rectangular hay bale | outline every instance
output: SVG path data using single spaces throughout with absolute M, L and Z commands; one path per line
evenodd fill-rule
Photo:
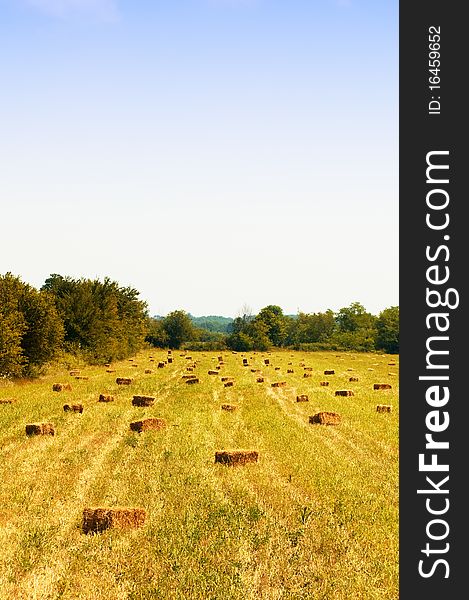
M 114 396 L 112 395 L 100 394 L 98 400 L 98 402 L 103 402 L 105 403 L 114 401 Z
M 53 423 L 34 423 L 32 424 L 27 424 L 25 428 L 26 435 L 30 436 L 33 435 L 50 435 L 55 436 L 55 429 Z
M 339 424 L 341 420 L 341 416 L 337 413 L 325 411 L 323 411 L 309 417 L 309 423 L 314 424 L 331 425 L 335 425 Z
M 377 405 L 376 407 L 376 411 L 379 413 L 388 413 L 392 412 L 392 405 Z
M 247 463 L 257 463 L 259 455 L 257 451 L 236 450 L 238 451 L 225 451 L 215 452 L 215 463 L 218 463 L 230 466 L 236 466 L 243 465 Z
M 130 423 L 130 429 L 139 433 L 150 430 L 160 430 L 166 427 L 167 423 L 166 423 L 165 419 L 159 418 L 149 418 L 141 420 Z
M 143 526 L 146 518 L 146 511 L 142 508 L 110 508 L 98 507 L 96 508 L 85 508 L 83 511 L 82 532 L 86 534 L 91 533 L 98 533 L 106 530 L 110 528 L 133 529 Z
M 71 405 L 65 404 L 63 407 L 64 412 L 74 412 L 83 413 L 83 405 L 81 404 L 73 404 Z
M 134 395 L 132 401 L 132 405 L 142 407 L 151 406 L 153 405 L 155 401 L 155 397 L 139 395 Z
M 116 378 L 116 384 L 119 385 L 128 385 L 132 384 L 133 380 L 132 378 Z
M 391 384 L 383 383 L 376 383 L 373 385 L 373 389 L 376 390 L 383 390 L 392 389 L 392 388 Z
M 70 391 L 73 389 L 72 388 L 71 384 L 67 383 L 67 384 L 58 383 L 54 383 L 52 387 L 52 390 L 57 392 L 66 391 Z

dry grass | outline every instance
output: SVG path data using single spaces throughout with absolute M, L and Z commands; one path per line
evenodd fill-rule
M 0 600 L 206 600 L 398 600 L 398 467 L 399 377 L 388 375 L 388 361 L 398 363 L 397 357 L 360 354 L 282 352 L 245 354 L 252 368 L 261 370 L 265 385 L 258 385 L 259 374 L 243 367 L 241 354 L 226 352 L 224 371 L 236 379 L 236 387 L 224 389 L 218 377 L 201 377 L 198 385 L 183 385 L 186 363 L 195 362 L 199 373 L 207 373 L 216 364 L 220 353 L 193 353 L 190 361 L 174 352 L 172 363 L 152 374 L 144 374 L 152 361 L 165 361 L 166 351 L 141 352 L 133 361 L 116 361 L 112 368 L 122 377 L 133 374 L 132 393 L 101 366 L 80 369 L 90 380 L 77 383 L 66 397 L 67 404 L 86 407 L 80 416 L 64 410 L 51 388 L 55 381 L 66 381 L 70 371 L 58 368 L 34 382 L 0 383 L 0 397 L 18 401 L 0 410 L 0 438 L 3 460 L 0 466 Z M 104 527 L 98 535 L 83 535 L 83 506 L 107 510 L 140 508 L 145 511 L 144 526 L 134 528 Z M 236 468 L 214 461 L 214 453 L 240 449 L 258 452 L 259 461 Z M 339 425 L 322 427 L 309 423 L 309 416 L 322 412 L 342 415 Z M 54 423 L 57 434 L 25 437 L 25 424 Z M 335 395 L 335 389 L 346 385 L 348 368 L 358 376 L 353 400 Z M 271 388 L 279 374 L 264 362 L 267 358 L 286 373 L 290 361 L 296 372 L 288 375 L 288 387 Z M 128 425 L 158 418 L 167 425 L 154 431 L 142 429 L 142 436 Z M 133 394 L 157 398 L 158 415 L 154 406 L 138 407 L 129 402 Z M 376 381 L 393 385 L 378 395 L 393 411 L 378 414 Z M 336 386 L 319 386 L 325 370 L 335 369 Z M 102 390 L 115 399 L 105 407 L 95 402 Z M 311 365 L 313 377 L 304 379 L 300 363 Z M 223 404 L 237 407 L 234 412 L 221 410 Z M 295 402 L 300 395 L 308 395 L 309 402 Z

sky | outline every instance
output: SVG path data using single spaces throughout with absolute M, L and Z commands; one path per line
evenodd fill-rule
M 0 274 L 10 272 L 38 288 L 51 273 L 98 279 L 106 277 L 137 289 L 152 314 L 164 315 L 180 308 L 194 315 L 236 316 L 246 304 L 255 313 L 268 304 L 280 305 L 286 314 L 337 310 L 357 301 L 374 314 L 398 303 L 398 0 L 32 0 L 0 0 Z

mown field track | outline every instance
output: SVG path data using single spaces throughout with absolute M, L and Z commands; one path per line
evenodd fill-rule
M 0 493 L 0 599 L 125 600 L 250 600 L 259 599 L 396 600 L 398 596 L 398 360 L 396 356 L 373 354 L 278 352 L 266 353 L 172 352 L 170 364 L 167 351 L 153 350 L 106 367 L 81 367 L 78 375 L 59 369 L 36 381 L 0 384 L 0 405 L 1 474 Z M 147 517 L 139 527 L 112 526 L 99 533 L 83 533 L 83 510 L 88 507 L 143 508 Z M 258 461 L 235 466 L 215 462 L 216 451 L 257 451 Z M 25 426 L 36 423 L 52 423 L 55 435 L 26 435 Z M 308 418 L 321 412 L 335 413 L 341 421 L 334 425 L 311 424 Z M 132 431 L 129 424 L 149 418 L 163 419 L 156 430 Z M 150 407 L 133 406 L 133 395 L 156 398 Z M 83 412 L 63 411 L 63 405 L 83 405 Z M 71 390 L 53 391 L 54 383 L 71 384 Z M 132 378 L 131 385 L 117 385 L 116 378 Z M 186 375 L 194 375 L 200 382 L 188 385 Z M 113 396 L 113 401 L 99 402 L 99 394 Z M 337 390 L 352 391 L 353 395 L 335 396 Z M 387 384 L 388 389 L 373 389 L 376 383 Z M 232 378 L 233 386 L 225 387 L 225 377 Z M 378 413 L 377 404 L 392 408 Z M 307 395 L 308 400 L 296 402 L 299 395 Z

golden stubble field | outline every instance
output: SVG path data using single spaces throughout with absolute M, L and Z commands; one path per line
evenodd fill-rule
M 378 354 L 279 352 L 266 353 L 188 352 L 172 351 L 173 363 L 167 363 L 168 352 L 156 349 L 107 367 L 80 367 L 81 380 L 67 370 L 54 371 L 34 382 L 0 383 L 0 400 L 13 400 L 0 405 L 1 467 L 0 500 L 0 599 L 129 600 L 242 600 L 265 599 L 396 600 L 398 596 L 398 357 Z M 99 533 L 83 533 L 84 508 L 144 508 L 145 522 L 134 528 L 111 527 Z M 216 451 L 257 450 L 259 461 L 236 466 L 215 463 Z M 130 429 L 130 423 L 152 417 L 164 419 L 165 427 L 139 433 Z M 25 426 L 34 423 L 52 423 L 56 435 L 26 435 Z M 310 424 L 309 417 L 323 411 L 341 415 L 336 425 Z M 155 397 L 154 405 L 142 408 L 131 404 L 134 394 Z M 63 410 L 65 404 L 83 404 L 83 413 Z M 71 384 L 71 390 L 53 391 L 54 383 Z M 133 378 L 131 385 L 116 385 L 116 377 Z M 200 383 L 189 385 L 183 375 L 195 375 Z M 115 396 L 112 402 L 98 402 L 99 394 Z M 392 406 L 391 412 L 376 412 L 377 404 Z M 353 396 L 335 396 L 335 390 L 352 390 Z M 374 390 L 374 383 L 390 384 L 391 389 Z M 233 377 L 234 385 L 226 387 L 222 377 Z M 233 411 L 222 410 L 223 403 L 237 407 Z M 296 402 L 299 395 L 308 395 L 308 401 Z M 272 387 L 274 382 L 286 382 L 286 386 Z

